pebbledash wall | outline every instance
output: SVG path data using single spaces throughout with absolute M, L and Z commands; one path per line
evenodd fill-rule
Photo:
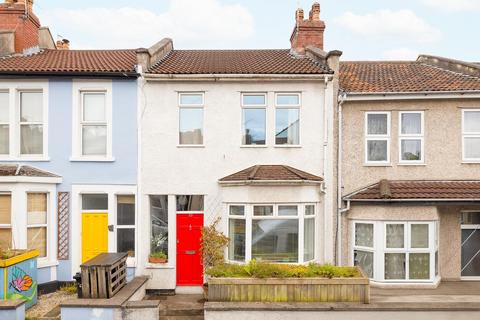
M 209 224 L 217 217 L 221 217 L 221 229 L 228 235 L 227 204 L 264 203 L 315 203 L 317 208 L 315 242 L 315 260 L 321 262 L 333 262 L 333 253 L 328 250 L 332 235 L 331 207 L 324 215 L 324 206 L 327 199 L 319 186 L 249 186 L 227 187 L 219 185 L 218 179 L 255 165 L 287 165 L 323 177 L 330 174 L 323 171 L 324 111 L 326 102 L 327 118 L 331 117 L 332 99 L 326 98 L 333 96 L 332 84 L 325 85 L 324 80 L 296 81 L 294 75 L 287 81 L 244 80 L 238 81 L 181 81 L 175 82 L 150 80 L 146 83 L 144 96 L 149 98 L 141 106 L 141 165 L 139 198 L 141 198 L 139 240 L 141 244 L 138 261 L 138 273 L 149 275 L 151 279 L 148 284 L 149 289 L 176 289 L 176 214 L 175 195 L 204 195 L 204 223 Z M 300 146 L 275 146 L 274 138 L 275 126 L 275 92 L 301 93 L 300 120 Z M 204 92 L 204 146 L 179 146 L 179 96 L 180 92 Z M 161 267 L 148 264 L 150 227 L 149 195 L 168 195 L 168 264 Z M 242 146 L 242 118 L 241 93 L 267 93 L 266 120 L 266 146 Z
M 55 251 L 51 255 L 49 261 L 38 268 L 38 280 L 40 284 L 55 281 L 73 281 L 72 276 L 78 271 L 81 260 L 81 227 L 80 223 L 81 205 L 80 197 L 83 191 L 90 192 L 115 194 L 116 190 L 126 190 L 136 196 L 137 161 L 137 79 L 83 79 L 51 78 L 32 81 L 31 87 L 41 84 L 46 88 L 48 96 L 48 134 L 48 151 L 47 158 L 41 161 L 7 161 L 2 158 L 1 163 L 22 164 L 39 168 L 56 174 L 62 177 L 62 183 L 56 185 L 54 200 L 49 202 L 49 211 L 53 211 L 54 220 L 49 226 L 49 235 Z M 73 159 L 74 148 L 72 135 L 74 130 L 74 100 L 76 96 L 75 91 L 83 87 L 101 90 L 111 87 L 111 125 L 112 129 L 111 134 L 112 153 L 111 158 L 103 161 L 93 161 Z M 67 260 L 57 260 L 57 196 L 58 192 L 70 192 L 69 227 L 69 247 Z M 128 274 L 131 279 L 134 273 L 135 259 L 130 259 Z M 16 80 L 0 80 L 0 86 L 8 84 L 15 84 Z M 109 200 L 109 216 L 112 211 Z M 113 239 L 109 234 L 109 242 Z

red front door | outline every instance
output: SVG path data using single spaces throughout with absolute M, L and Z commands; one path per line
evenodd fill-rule
M 203 285 L 203 269 L 202 258 L 200 250 L 201 237 L 201 233 L 203 225 L 203 214 L 177 214 L 177 285 L 182 286 L 199 285 Z

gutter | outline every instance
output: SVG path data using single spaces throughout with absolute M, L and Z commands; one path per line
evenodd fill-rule
M 9 71 L 7 72 L 0 72 L 0 77 L 63 77 L 85 77 L 108 78 L 137 78 L 141 75 L 136 72 L 59 72 L 25 72 Z
M 146 80 L 155 81 L 226 81 L 240 81 L 256 79 L 269 80 L 287 80 L 308 81 L 316 79 L 321 80 L 334 77 L 330 74 L 297 74 L 299 75 L 291 74 L 145 74 L 144 76 Z
M 411 92 L 380 92 L 370 93 L 354 92 L 348 93 L 348 97 L 345 101 L 361 101 L 384 100 L 407 100 L 430 99 L 456 99 L 460 98 L 469 99 L 473 99 L 480 98 L 480 90 L 466 90 L 464 91 L 447 91 L 435 92 L 431 91 Z

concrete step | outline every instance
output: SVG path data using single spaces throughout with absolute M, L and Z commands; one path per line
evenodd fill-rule
M 176 295 L 174 296 L 162 297 L 160 303 L 160 307 L 159 314 L 162 320 L 166 316 L 171 316 L 190 317 L 191 319 L 195 319 L 192 317 L 202 316 L 203 318 L 204 312 L 204 304 L 203 295 Z M 154 299 L 154 297 L 150 297 L 150 299 Z

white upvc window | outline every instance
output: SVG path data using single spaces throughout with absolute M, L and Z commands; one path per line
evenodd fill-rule
M 135 246 L 136 230 L 136 206 L 135 195 L 116 195 L 116 239 L 116 252 L 127 252 L 129 257 L 134 257 L 136 250 Z
M 80 81 L 74 81 L 73 110 L 73 129 L 72 154 L 71 161 L 114 161 L 113 154 L 112 119 L 112 85 L 110 81 L 88 82 Z
M 300 93 L 275 93 L 275 145 L 294 146 L 300 145 L 300 117 L 301 95 Z
M 463 152 L 462 150 L 463 157 L 463 161 L 468 162 L 480 162 L 480 109 L 463 109 L 462 112 L 462 138 Z
M 0 248 L 4 249 L 13 248 L 12 239 L 12 197 L 11 193 L 3 192 L 0 195 Z
M 204 118 L 205 96 L 205 92 L 186 92 L 184 93 L 179 93 L 178 99 L 179 107 L 179 146 L 204 146 Z
M 246 92 L 241 94 L 242 120 L 242 146 L 265 146 L 267 134 L 266 131 L 266 119 L 267 97 L 267 93 Z
M 41 91 L 18 91 L 19 99 L 19 111 L 18 118 L 20 137 L 20 156 L 43 156 L 44 130 L 43 94 Z
M 27 193 L 27 249 L 36 249 L 40 252 L 39 257 L 43 258 L 48 256 L 48 252 L 49 248 L 47 239 L 48 231 L 48 194 L 46 193 L 34 192 L 36 193 Z
M 424 162 L 424 111 L 403 111 L 399 113 L 399 162 L 405 164 L 416 164 Z
M 391 123 L 391 116 L 390 112 L 365 112 L 365 163 L 368 165 L 386 165 L 390 163 L 390 157 Z
M 353 264 L 361 267 L 372 280 L 384 282 L 434 282 L 438 275 L 438 223 L 429 221 L 380 221 L 374 222 L 354 221 L 353 226 Z
M 254 259 L 264 261 L 280 263 L 303 263 L 315 260 L 316 209 L 316 205 L 312 203 L 258 204 L 232 204 L 227 205 L 229 245 L 227 252 L 228 260 L 242 263 Z
M 8 91 L 0 91 L 0 156 L 8 156 L 10 153 L 10 99 Z

